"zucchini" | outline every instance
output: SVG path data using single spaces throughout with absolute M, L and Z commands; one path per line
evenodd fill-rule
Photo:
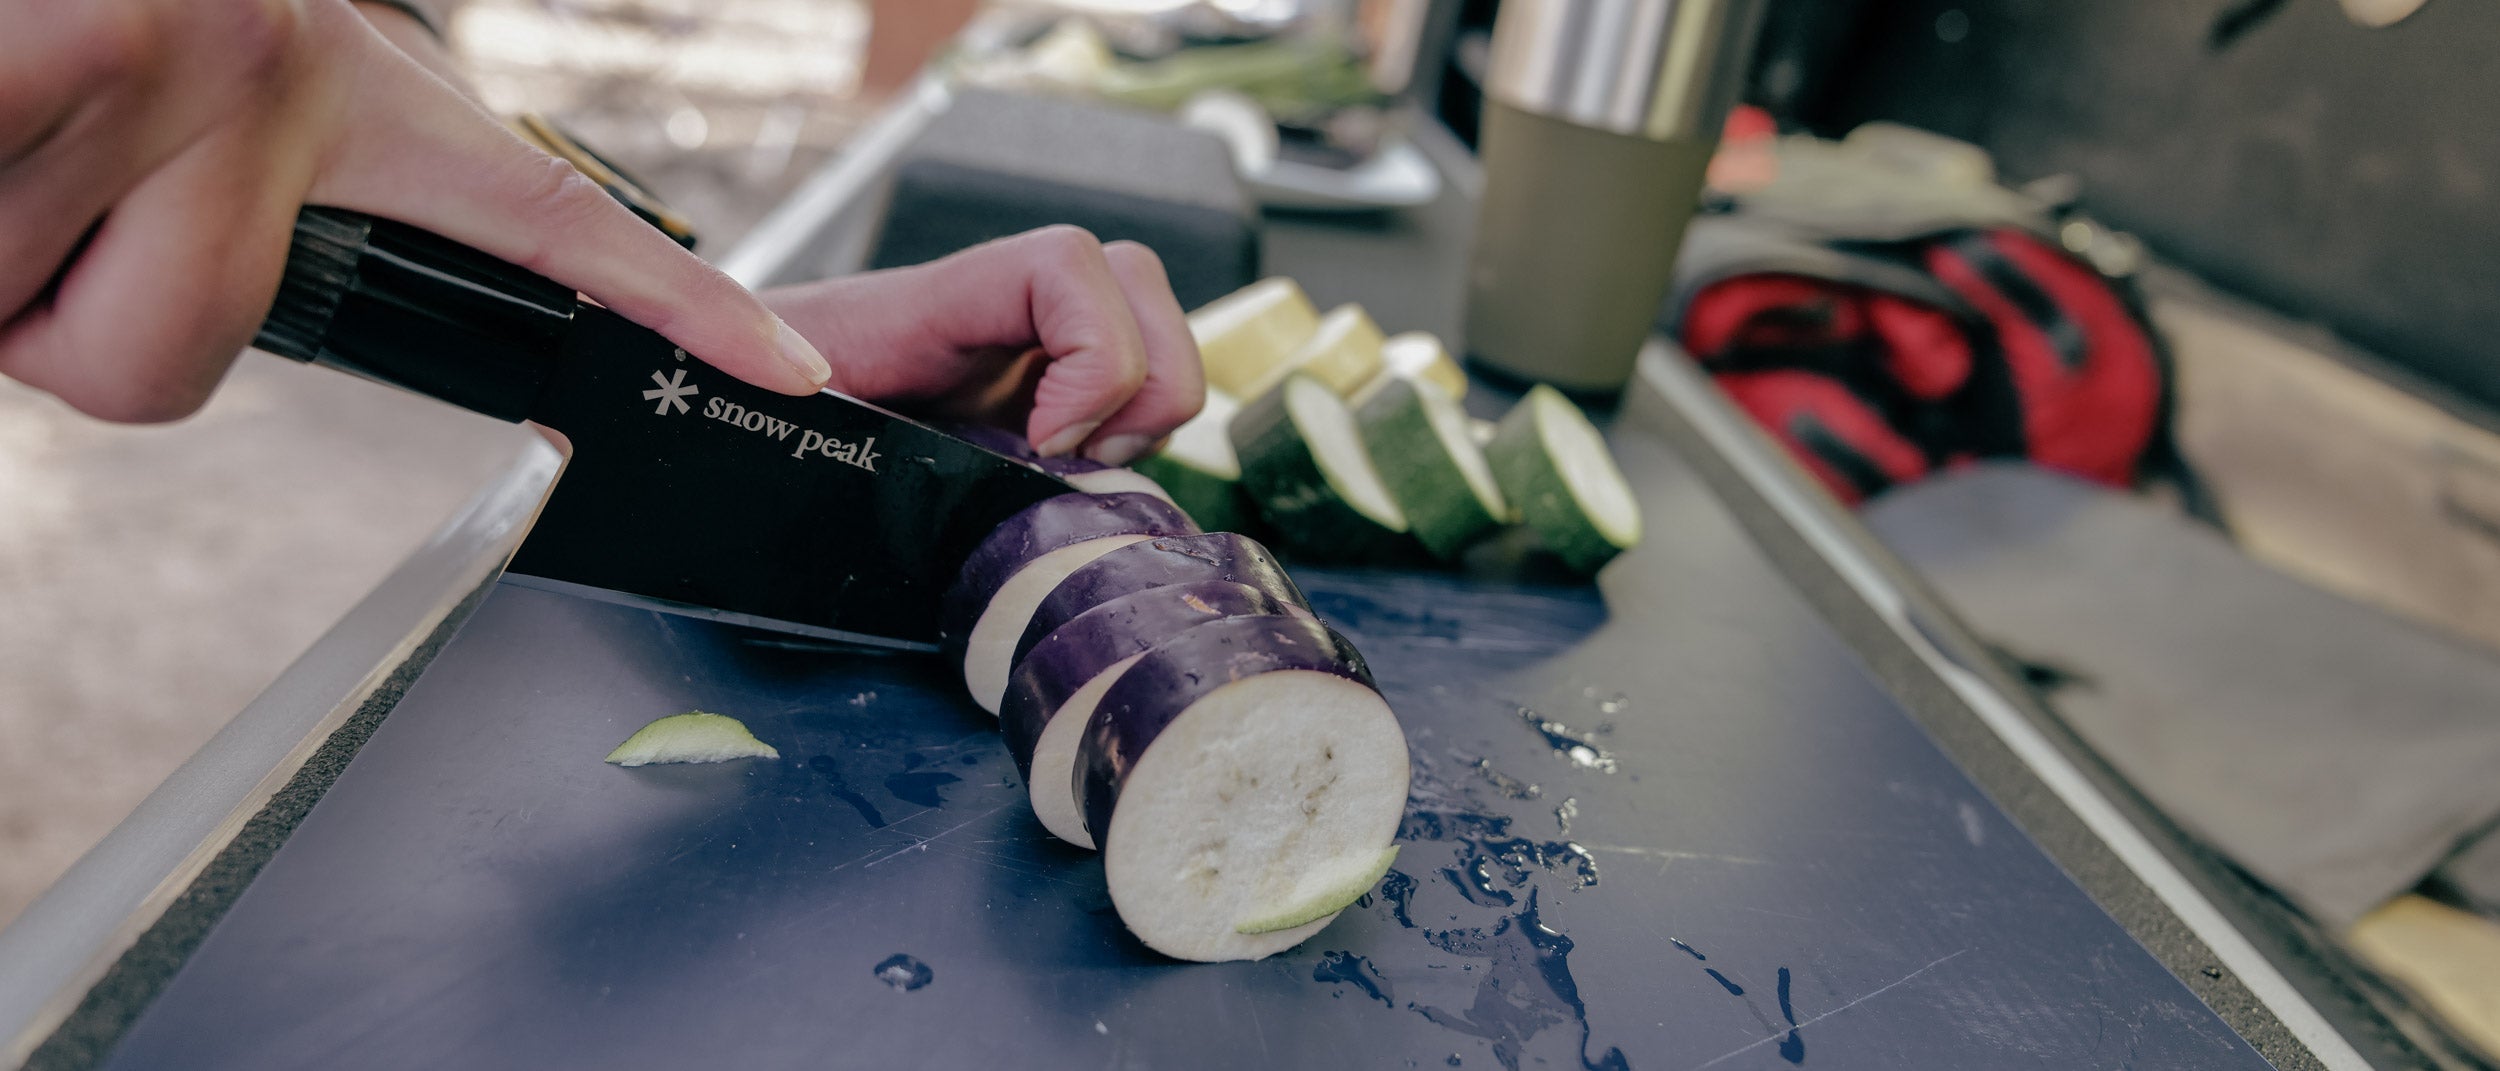
M 1276 389 L 1244 408 L 1231 424 L 1231 436 L 1241 462 L 1245 489 L 1285 544 L 1314 558 L 1350 561 L 1402 560 L 1414 543 L 1406 518 L 1373 465 L 1347 404 L 1316 377 L 1298 373 L 1289 375 Z
M 1639 543 L 1642 527 L 1638 503 L 1600 434 L 1580 409 L 1553 387 L 1542 384 L 1532 389 L 1499 424 L 1485 451 L 1505 496 L 1544 545 L 1576 570 L 1591 574 L 1620 552 Z
M 1163 450 L 1132 463 L 1135 471 L 1157 483 L 1204 531 L 1246 531 L 1256 516 L 1241 487 L 1241 466 L 1229 436 L 1229 425 L 1241 406 L 1230 396 L 1210 388 L 1200 414 L 1173 432 Z
M 1334 308 L 1320 320 L 1313 334 L 1288 358 L 1284 369 L 1311 374 L 1341 396 L 1350 396 L 1379 375 L 1384 366 L 1382 333 L 1362 306 L 1349 303 Z M 1280 379 L 1284 371 L 1270 373 Z
M 1210 386 L 1239 397 L 1279 375 L 1319 326 L 1318 312 L 1298 285 L 1289 278 L 1271 276 L 1191 312 L 1188 319 Z
M 1454 560 L 1467 546 L 1508 519 L 1511 511 L 1458 403 L 1429 380 L 1396 378 L 1380 387 L 1361 408 L 1358 421 L 1367 450 L 1418 540 L 1436 557 Z
M 1383 366 L 1379 374 L 1350 397 L 1358 407 L 1390 382 L 1399 379 L 1419 379 L 1433 383 L 1454 399 L 1463 399 L 1469 388 L 1469 379 L 1460 364 L 1450 355 L 1436 336 L 1424 331 L 1408 331 L 1387 338 L 1383 344 Z
M 623 767 L 681 763 L 715 763 L 741 758 L 779 759 L 779 751 L 757 739 L 746 726 L 735 718 L 708 712 L 694 711 L 656 719 L 628 737 L 607 755 L 603 761 Z

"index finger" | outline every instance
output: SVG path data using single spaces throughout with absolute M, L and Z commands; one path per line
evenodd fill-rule
M 374 47 L 350 93 L 339 146 L 307 200 L 362 211 L 422 227 L 573 287 L 616 312 L 667 337 L 690 353 L 752 384 L 802 395 L 822 388 L 831 375 L 824 358 L 747 290 L 635 216 L 568 163 L 525 143 L 463 97 L 387 45 L 368 27 L 359 28 Z

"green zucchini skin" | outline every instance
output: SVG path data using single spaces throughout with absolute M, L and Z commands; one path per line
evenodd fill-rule
M 1505 496 L 1542 545 L 1575 571 L 1591 575 L 1640 539 L 1636 513 L 1627 538 L 1610 537 L 1590 515 L 1588 505 L 1573 487 L 1553 449 L 1559 429 L 1547 427 L 1547 421 L 1574 420 L 1586 426 L 1586 418 L 1559 392 L 1543 384 L 1531 390 L 1502 420 L 1484 450 Z M 1599 457 L 1593 478 L 1611 480 L 1626 502 L 1631 501 L 1628 487 L 1609 457 Z M 1592 429 L 1581 432 L 1603 450 Z
M 1354 563 L 1403 564 L 1420 558 L 1421 546 L 1406 528 L 1389 526 L 1353 507 L 1332 485 L 1285 402 L 1293 377 L 1289 379 L 1245 406 L 1232 422 L 1230 433 L 1243 469 L 1242 485 L 1284 547 L 1312 560 Z
M 1488 509 L 1450 451 L 1480 449 L 1471 441 L 1448 443 L 1433 426 L 1425 391 L 1434 389 L 1403 378 L 1384 383 L 1366 402 L 1357 415 L 1362 436 L 1374 464 L 1400 506 L 1416 539 L 1435 557 L 1451 561 L 1502 523 L 1500 502 Z
M 1259 520 L 1256 510 L 1238 480 L 1228 480 L 1163 454 L 1137 459 L 1130 467 L 1161 485 L 1202 530 L 1256 534 Z

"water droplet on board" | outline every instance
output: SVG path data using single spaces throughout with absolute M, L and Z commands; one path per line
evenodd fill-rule
M 1617 771 L 1617 764 L 1613 755 L 1595 743 L 1594 734 L 1578 732 L 1559 722 L 1546 718 L 1532 708 L 1522 707 L 1518 711 L 1523 721 L 1543 738 L 1558 753 L 1570 759 L 1575 767 L 1610 774 Z
M 875 976 L 898 991 L 912 991 L 928 985 L 933 979 L 933 972 L 928 965 L 909 955 L 898 953 L 878 963 L 874 969 Z

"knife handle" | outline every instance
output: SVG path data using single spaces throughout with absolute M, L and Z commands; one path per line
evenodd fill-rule
M 412 226 L 340 209 L 307 206 L 299 214 L 278 294 L 252 346 L 294 360 L 332 366 L 508 421 L 524 420 L 561 354 L 580 299 L 573 290 L 500 259 Z

